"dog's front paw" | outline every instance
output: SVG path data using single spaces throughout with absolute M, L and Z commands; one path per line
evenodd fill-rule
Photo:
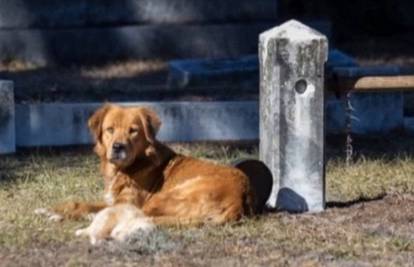
M 38 215 L 47 217 L 48 219 L 49 220 L 55 222 L 59 222 L 63 220 L 63 216 L 54 212 L 50 211 L 49 209 L 43 208 L 39 208 L 34 210 L 34 213 Z
M 49 216 L 48 220 L 51 221 L 55 222 L 59 222 L 63 221 L 63 216 L 58 214 L 54 214 L 50 216 Z
M 35 209 L 34 212 L 34 213 L 38 215 L 42 215 L 47 216 L 45 215 L 49 213 L 49 210 L 45 208 L 37 208 L 39 209 Z
M 102 244 L 104 241 L 103 239 L 99 239 L 93 236 L 91 236 L 90 239 L 90 244 L 94 246 L 98 246 Z
M 91 213 L 87 215 L 86 214 L 85 218 L 90 221 L 93 221 L 96 216 L 96 213 Z
M 76 229 L 75 234 L 77 236 L 88 236 L 89 234 L 88 228 L 82 228 L 77 230 Z
M 89 237 L 90 243 L 91 245 L 96 246 L 97 246 L 103 243 L 104 239 L 100 238 L 99 238 L 95 235 L 91 233 L 91 229 L 88 227 L 84 228 L 82 228 L 75 231 L 75 235 L 79 237 L 80 236 L 85 236 Z

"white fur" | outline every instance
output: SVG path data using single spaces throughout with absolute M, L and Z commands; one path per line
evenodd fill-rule
M 122 242 L 126 241 L 128 237 L 139 230 L 146 232 L 151 232 L 155 227 L 150 218 L 146 217 L 140 209 L 130 204 L 119 204 L 114 206 L 106 208 L 98 213 L 96 215 L 91 224 L 87 228 L 79 229 L 74 233 L 78 236 L 89 236 L 92 245 L 97 245 L 106 239 L 113 239 Z M 109 226 L 109 234 L 104 232 Z

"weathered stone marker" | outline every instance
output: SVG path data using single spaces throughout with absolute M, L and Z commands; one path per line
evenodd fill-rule
M 15 114 L 14 99 L 13 82 L 9 81 L 0 81 L 0 154 L 9 153 L 15 152 Z
M 323 210 L 325 204 L 324 181 L 324 64 L 327 60 L 328 50 L 328 42 L 325 36 L 295 20 L 291 20 L 260 35 L 259 48 L 260 70 L 260 157 L 270 169 L 274 178 L 272 193 L 268 201 L 268 205 L 292 212 L 314 212 Z

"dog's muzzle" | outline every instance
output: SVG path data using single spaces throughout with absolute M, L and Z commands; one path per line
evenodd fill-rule
M 122 143 L 117 142 L 113 144 L 112 148 L 111 157 L 111 161 L 121 161 L 126 159 L 127 155 L 127 147 L 126 145 Z

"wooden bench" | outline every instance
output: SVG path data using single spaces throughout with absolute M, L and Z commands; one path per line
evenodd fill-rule
M 331 88 L 336 91 L 343 93 L 350 90 L 357 91 L 365 91 L 369 92 L 380 91 L 389 91 L 414 90 L 414 69 L 395 66 L 385 66 L 363 67 L 356 66 L 354 67 L 334 67 L 329 74 L 328 79 L 328 88 Z

